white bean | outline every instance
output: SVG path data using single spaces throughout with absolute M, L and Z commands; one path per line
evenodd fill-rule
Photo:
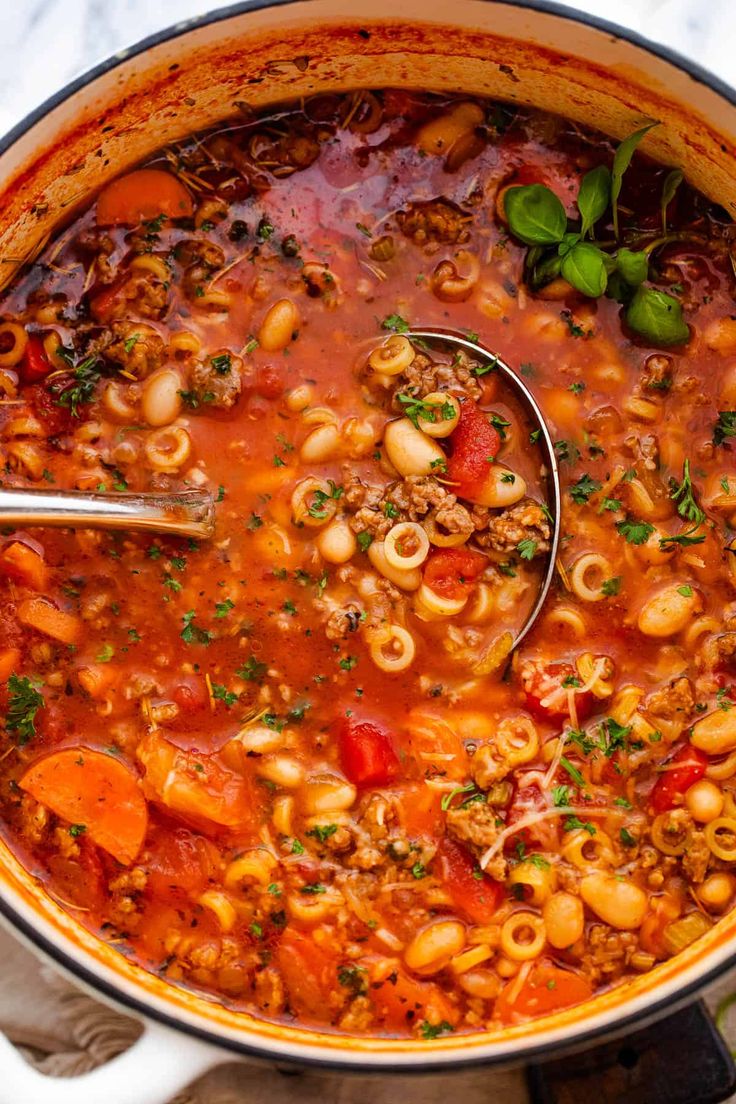
M 181 382 L 179 375 L 172 370 L 166 369 L 154 374 L 147 379 L 144 385 L 141 403 L 141 411 L 144 419 L 149 425 L 157 427 L 169 425 L 177 418 L 182 409 Z
M 408 418 L 401 418 L 387 424 L 384 433 L 384 445 L 387 457 L 398 473 L 404 476 L 415 475 L 430 475 L 445 463 L 445 455 L 442 449 L 413 424 Z
M 342 564 L 348 562 L 356 552 L 357 547 L 356 538 L 345 518 L 335 518 L 318 535 L 315 542 L 318 550 L 323 559 L 332 564 Z

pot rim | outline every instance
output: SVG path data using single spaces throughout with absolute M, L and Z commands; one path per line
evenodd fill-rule
M 143 1018 L 227 1051 L 259 1060 L 346 1073 L 425 1074 L 486 1066 L 513 1066 L 521 1061 L 528 1065 L 553 1053 L 556 1057 L 582 1050 L 595 1040 L 622 1036 L 632 1027 L 655 1021 L 678 1009 L 736 963 L 736 949 L 673 994 L 655 994 L 645 1007 L 618 1013 L 613 1023 L 600 1023 L 588 1029 L 578 1029 L 567 1041 L 552 1040 L 523 1046 L 523 1055 L 516 1060 L 506 1052 L 493 1057 L 472 1050 L 465 1054 L 454 1051 L 446 1056 L 429 1047 L 422 1051 L 421 1065 L 393 1059 L 391 1055 L 359 1054 L 347 1061 L 337 1050 L 331 1058 L 318 1052 L 290 1054 L 225 1035 L 182 1019 L 155 1006 L 102 977 L 66 950 L 65 942 L 60 944 L 50 939 L 3 897 L 0 889 L 0 914 L 22 939 L 106 1000 Z M 155 47 L 185 36 L 197 29 L 268 8 L 285 7 L 305 0 L 240 0 L 168 26 L 145 37 L 84 71 L 25 115 L 0 140 L 0 158 L 49 113 L 99 78 Z M 668 63 L 736 107 L 736 89 L 703 66 L 667 46 L 656 43 L 635 31 L 553 0 L 481 0 L 564 19 L 620 39 Z

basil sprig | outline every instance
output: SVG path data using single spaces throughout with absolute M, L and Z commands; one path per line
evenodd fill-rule
M 689 329 L 683 318 L 680 301 L 663 291 L 645 284 L 649 277 L 649 252 L 619 244 L 618 200 L 624 175 L 640 142 L 649 130 L 658 124 L 653 120 L 623 140 L 615 152 L 611 171 L 604 164 L 587 172 L 581 182 L 577 198 L 579 226 L 569 222 L 560 199 L 544 184 L 508 187 L 504 196 L 504 207 L 512 234 L 529 247 L 525 264 L 527 282 L 534 291 L 560 276 L 581 293 L 594 299 L 606 295 L 622 304 L 627 325 L 654 345 L 665 346 L 684 344 L 689 338 Z M 667 207 L 682 180 L 682 172 L 672 169 L 665 181 L 661 201 L 663 226 Z M 615 241 L 598 245 L 594 239 L 596 225 L 610 207 Z

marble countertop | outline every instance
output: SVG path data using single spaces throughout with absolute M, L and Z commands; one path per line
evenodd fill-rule
M 202 14 L 219 5 L 213 0 L 6 0 L 0 6 L 0 133 L 4 132 L 30 110 L 72 78 L 104 58 L 155 31 L 186 18 Z M 736 60 L 733 55 L 731 28 L 736 28 L 736 7 L 731 0 L 709 0 L 708 5 L 695 0 L 581 0 L 568 5 L 636 29 L 649 37 L 700 61 L 726 80 L 736 84 Z

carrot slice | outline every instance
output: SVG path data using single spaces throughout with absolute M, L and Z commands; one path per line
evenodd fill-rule
M 0 555 L 0 572 L 19 582 L 39 591 L 46 589 L 48 578 L 48 569 L 41 555 L 23 543 L 15 541 L 4 547 Z
M 6 648 L 0 650 L 0 682 L 6 682 L 9 678 L 18 668 L 21 654 L 19 648 Z
M 80 619 L 73 615 L 58 609 L 45 599 L 38 597 L 24 600 L 19 605 L 17 611 L 18 618 L 21 623 L 65 644 L 76 644 L 80 639 L 82 627 L 82 623 Z
M 147 805 L 135 775 L 124 763 L 110 755 L 82 748 L 67 748 L 41 758 L 30 767 L 20 780 L 20 786 L 40 803 L 84 832 L 97 845 L 107 851 L 122 864 L 130 865 L 139 853 L 147 831 Z
M 99 195 L 96 208 L 97 224 L 101 226 L 120 225 L 135 226 L 145 220 L 152 220 L 161 215 L 175 219 L 189 217 L 193 214 L 193 202 L 190 194 L 182 182 L 171 173 L 160 169 L 139 169 L 118 178 L 106 186 Z

